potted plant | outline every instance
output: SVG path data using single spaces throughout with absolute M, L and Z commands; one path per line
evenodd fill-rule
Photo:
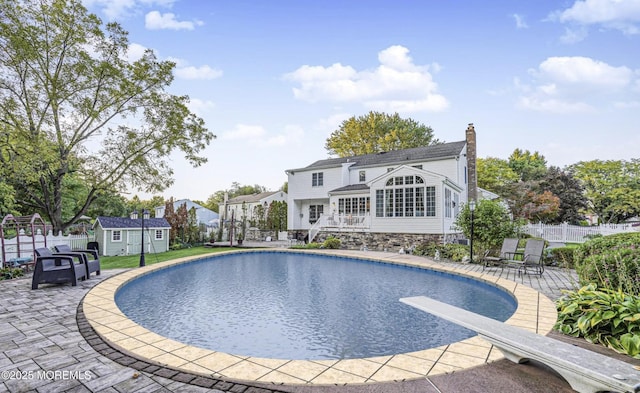
M 238 233 L 237 238 L 237 243 L 238 245 L 242 245 L 244 237 L 242 233 Z

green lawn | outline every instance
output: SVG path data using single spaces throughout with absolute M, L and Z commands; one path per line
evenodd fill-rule
M 234 249 L 230 247 L 222 247 L 206 248 L 202 246 L 194 247 L 176 250 L 153 254 L 145 254 L 145 261 L 146 265 L 149 265 L 174 259 L 185 257 L 210 254 L 217 253 Z M 100 257 L 101 265 L 101 269 L 133 268 L 139 266 L 140 254 L 135 255 L 121 256 L 104 256 Z

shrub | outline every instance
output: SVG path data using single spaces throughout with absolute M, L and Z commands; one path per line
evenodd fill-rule
M 449 260 L 459 262 L 463 260 L 463 258 L 469 254 L 469 246 L 458 244 L 442 244 L 431 242 L 423 243 L 416 246 L 413 252 L 414 255 L 427 256 L 425 257 L 435 258 L 436 254 L 436 249 L 439 253 L 440 260 L 441 259 Z
M 339 249 L 341 245 L 341 240 L 332 236 L 330 236 L 322 243 L 322 248 L 329 249 Z
M 14 268 L 6 267 L 8 268 L 4 268 L 0 269 L 0 280 L 7 280 L 23 276 L 24 272 L 22 268 Z
M 590 284 L 575 291 L 565 291 L 565 295 L 557 301 L 558 319 L 554 328 L 567 335 L 578 337 L 583 337 L 589 342 L 602 344 L 619 352 L 640 359 L 640 297 L 624 293 L 620 290 L 600 289 L 594 284 Z
M 617 290 L 634 295 L 640 295 L 640 233 L 621 233 L 592 239 L 575 249 L 574 258 L 575 268 L 581 284 L 595 283 L 598 287 Z
M 572 269 L 574 268 L 574 255 L 575 247 L 559 247 L 550 249 L 547 257 L 549 262 L 557 262 L 560 267 Z

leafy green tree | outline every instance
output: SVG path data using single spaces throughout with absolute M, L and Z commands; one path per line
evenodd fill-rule
M 478 202 L 473 213 L 473 232 L 474 254 L 481 255 L 484 251 L 497 248 L 499 249 L 504 238 L 513 237 L 517 234 L 520 225 L 519 222 L 512 220 L 508 208 L 498 201 L 485 199 Z M 461 230 L 466 237 L 471 239 L 471 212 L 469 208 L 469 204 L 465 204 L 455 220 L 454 226 L 457 230 Z M 475 256 L 473 260 L 478 260 Z
M 269 206 L 267 214 L 267 228 L 271 230 L 279 231 L 283 231 L 287 229 L 287 203 L 283 201 L 273 201 Z
M 547 173 L 538 185 L 539 191 L 548 191 L 555 195 L 559 198 L 559 208 L 558 215 L 554 218 L 546 222 L 548 223 L 561 223 L 565 222 L 573 225 L 577 225 L 585 219 L 584 213 L 588 206 L 583 187 L 570 171 L 564 171 L 557 167 L 553 166 L 548 169 Z
M 146 50 L 141 58 L 132 62 L 126 61 L 129 47 L 128 35 L 117 22 L 104 25 L 97 16 L 89 13 L 79 0 L 0 0 L 0 125 L 0 166 L 4 180 L 15 189 L 17 202 L 22 210 L 39 212 L 52 223 L 54 232 L 62 231 L 84 214 L 103 191 L 123 191 L 129 186 L 148 192 L 161 191 L 173 183 L 168 157 L 175 151 L 181 151 L 194 167 L 206 162 L 206 158 L 197 155 L 216 137 L 204 127 L 204 122 L 187 109 L 188 97 L 169 94 L 167 90 L 172 83 L 175 64 L 169 61 L 159 61 L 152 50 Z M 68 219 L 64 218 L 64 195 L 77 180 L 83 182 L 86 187 Z M 72 183 L 66 180 L 72 173 L 76 178 Z
M 524 182 L 542 179 L 546 173 L 547 169 L 546 164 L 546 160 L 543 155 L 539 154 L 537 151 L 532 153 L 528 150 L 515 149 L 508 160 L 508 164 L 515 173 L 519 175 L 520 180 Z
M 93 218 L 100 216 L 121 217 L 126 217 L 130 212 L 127 201 L 122 195 L 114 191 L 105 190 L 96 194 L 96 199 L 86 211 L 86 215 Z
M 15 211 L 16 205 L 15 196 L 15 192 L 12 186 L 0 180 L 0 219 L 2 219 L 5 215 L 9 214 L 20 215 Z
M 392 115 L 372 111 L 366 115 L 355 118 L 355 116 L 343 121 L 338 130 L 333 131 L 331 135 L 327 140 L 325 146 L 329 154 L 344 157 L 389 151 L 436 144 L 441 142 L 434 138 L 434 133 L 432 129 L 411 119 L 403 119 L 396 113 Z
M 485 158 L 478 158 L 476 162 L 478 187 L 480 187 L 489 191 L 502 195 L 510 184 L 517 182 L 520 178 L 516 172 L 514 172 L 507 161 L 502 159 L 491 157 Z
M 569 169 L 584 187 L 590 209 L 604 222 L 611 223 L 618 223 L 640 214 L 640 159 L 631 159 L 630 161 L 620 160 L 599 160 L 585 161 L 570 165 Z

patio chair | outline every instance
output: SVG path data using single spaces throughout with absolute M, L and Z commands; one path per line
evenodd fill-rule
M 68 254 L 75 254 L 82 258 L 84 263 L 86 267 L 86 277 L 89 278 L 91 273 L 96 272 L 96 275 L 100 275 L 101 270 L 100 266 L 100 262 L 99 258 L 98 251 L 94 249 L 71 249 L 68 245 L 64 244 L 60 244 L 60 245 L 53 246 L 57 253 Z
M 47 248 L 38 248 L 34 250 L 36 254 L 36 259 L 34 271 L 32 279 L 32 289 L 38 289 L 39 284 L 46 283 L 57 284 L 69 282 L 74 286 L 77 286 L 79 280 L 86 279 L 87 275 L 85 266 L 81 259 L 71 255 L 53 253 Z M 79 260 L 79 263 L 76 263 L 75 259 Z
M 519 239 L 515 238 L 504 238 L 501 249 L 497 256 L 492 256 L 487 253 L 482 260 L 483 266 L 483 270 L 488 267 L 493 266 L 499 266 L 503 268 L 505 260 L 509 259 L 516 253 L 518 245 Z
M 518 267 L 518 273 L 528 273 L 528 268 L 532 268 L 535 273 L 542 275 L 544 271 L 543 255 L 544 251 L 545 243 L 544 239 L 528 239 L 523 252 L 516 252 L 512 254 L 510 258 L 505 261 L 506 264 L 511 266 Z M 521 255 L 521 259 L 515 259 L 517 255 Z

